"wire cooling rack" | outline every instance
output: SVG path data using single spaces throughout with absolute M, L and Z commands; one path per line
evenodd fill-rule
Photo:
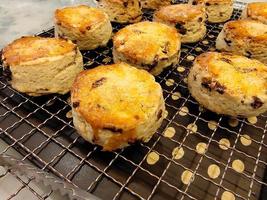
M 10 145 L 2 153 L 14 148 L 24 156 L 22 160 L 29 161 L 42 170 L 49 172 L 78 187 L 102 199 L 212 199 L 232 200 L 237 199 L 266 199 L 267 183 L 266 163 L 267 157 L 267 138 L 265 134 L 267 127 L 267 114 L 247 119 L 233 119 L 215 114 L 202 108 L 190 95 L 187 88 L 187 74 L 196 56 L 206 51 L 214 51 L 215 40 L 223 25 L 224 24 L 207 24 L 208 31 L 205 38 L 200 42 L 188 45 L 182 45 L 182 51 L 179 65 L 165 70 L 155 79 L 162 85 L 167 110 L 163 124 L 148 143 L 141 143 L 119 151 L 109 153 L 101 151 L 99 147 L 92 145 L 85 141 L 77 134 L 69 117 L 69 95 L 53 95 L 38 97 L 30 97 L 14 90 L 2 78 L 0 82 L 0 138 Z M 90 69 L 99 65 L 112 63 L 112 42 L 109 42 L 108 46 L 94 51 L 82 51 L 85 69 Z M 245 4 L 236 2 L 232 19 L 238 19 Z M 53 37 L 53 29 L 39 34 L 40 36 Z M 152 11 L 145 11 L 144 19 L 151 20 Z M 114 32 L 121 28 L 121 25 L 113 24 Z

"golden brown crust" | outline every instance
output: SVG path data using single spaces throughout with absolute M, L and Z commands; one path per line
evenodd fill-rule
M 68 40 L 55 38 L 46 38 L 31 36 L 26 36 L 28 37 L 23 37 L 14 41 L 3 49 L 3 52 L 2 57 L 6 65 L 16 65 L 21 63 L 35 60 L 40 58 L 60 56 L 70 52 L 76 49 L 77 48 L 75 44 Z
M 267 2 L 256 2 L 254 3 L 249 3 L 247 6 L 247 13 L 248 17 L 251 17 L 253 19 L 259 17 L 264 17 L 267 21 Z
M 208 75 L 222 86 L 225 88 L 225 93 L 229 93 L 232 96 L 239 95 L 241 94 L 247 96 L 257 96 L 261 95 L 265 96 L 267 85 L 267 67 L 262 63 L 256 60 L 250 59 L 243 56 L 234 55 L 230 53 L 207 52 L 202 54 L 196 58 L 195 62 L 199 64 Z
M 161 23 L 155 22 L 150 22 L 146 21 L 127 26 L 116 33 L 113 39 L 114 44 L 114 48 L 119 52 L 123 52 L 123 55 L 127 58 L 131 60 L 136 60 L 140 61 L 145 64 L 151 64 L 151 63 L 156 55 L 158 60 L 166 58 L 166 53 L 168 57 L 169 57 L 177 53 L 180 48 L 180 36 L 175 28 L 166 25 Z M 167 48 L 165 51 L 161 49 Z
M 181 4 L 176 4 L 178 5 L 174 5 L 166 6 L 161 8 L 157 11 L 155 13 L 155 17 L 159 18 L 163 20 L 168 20 L 168 21 L 173 23 L 178 22 L 186 22 L 189 20 L 197 18 L 195 17 L 200 17 L 205 14 L 205 11 L 203 6 L 199 5 Z
M 206 5 L 219 3 L 222 4 L 226 4 L 233 3 L 233 0 L 193 0 L 193 2 L 202 3 L 206 3 Z
M 100 66 L 91 70 L 81 72 L 76 78 L 72 87 L 71 96 L 74 109 L 78 113 L 90 124 L 97 135 L 97 130 L 102 129 L 111 129 L 115 127 L 118 129 L 122 129 L 125 135 L 134 134 L 135 129 L 143 120 L 147 118 L 149 113 L 151 114 L 151 107 L 159 102 L 161 93 L 161 88 L 159 84 L 155 83 L 153 76 L 143 70 L 139 70 L 124 63 L 120 63 L 107 66 Z M 74 105 L 78 103 L 78 107 Z
M 92 8 L 84 5 L 79 5 L 81 6 L 72 7 L 68 7 L 61 9 L 57 9 L 55 13 L 55 17 L 56 23 L 60 24 L 62 26 L 67 27 L 76 28 L 80 29 L 81 32 L 88 30 L 90 30 L 93 26 L 106 21 L 108 20 L 108 16 L 100 9 L 96 8 Z
M 154 9 L 159 9 L 160 7 L 167 6 L 171 4 L 171 0 L 140 0 L 142 7 L 143 8 L 152 9 L 156 10 Z
M 150 122 L 151 117 L 157 115 L 158 109 L 164 109 L 164 105 L 159 104 L 162 100 L 162 91 L 160 85 L 156 83 L 154 77 L 144 70 L 139 70 L 124 63 L 120 63 L 107 66 L 100 66 L 91 70 L 81 72 L 76 78 L 72 87 L 71 94 L 72 109 L 74 109 L 76 115 L 80 116 L 90 127 L 90 131 L 93 138 L 91 142 L 102 145 L 104 150 L 113 150 L 119 148 L 121 146 L 142 138 L 146 134 L 149 136 L 154 133 L 147 133 L 146 130 L 141 130 L 144 133 L 140 133 L 140 129 L 144 123 Z M 105 138 L 103 131 L 108 131 L 112 133 L 109 139 Z M 90 134 L 88 133 L 80 132 L 83 134 Z
M 231 34 L 231 37 L 235 39 L 242 39 L 246 38 L 247 39 L 251 42 L 260 43 L 266 43 L 267 41 L 267 25 L 257 21 L 246 19 L 242 19 L 244 20 L 240 20 L 230 21 L 226 23 L 225 24 L 223 29 L 224 29 L 226 33 Z

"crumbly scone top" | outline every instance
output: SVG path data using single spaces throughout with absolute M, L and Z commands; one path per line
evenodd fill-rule
M 233 3 L 233 0 L 194 0 L 191 2 L 195 3 L 193 2 L 202 3 L 206 3 L 207 6 L 209 6 L 209 4 L 222 3 Z
M 62 9 L 57 9 L 55 13 L 55 19 L 56 23 L 61 24 L 59 25 L 75 28 L 77 28 L 84 31 L 85 30 L 89 30 L 99 23 L 104 22 L 108 19 L 108 16 L 102 10 L 98 8 L 94 8 L 83 5 L 79 5 L 81 6 L 70 7 L 66 7 Z
M 228 53 L 207 52 L 202 54 L 198 56 L 195 62 L 199 64 L 207 73 L 207 77 L 204 77 L 202 81 L 204 85 L 208 83 L 208 86 L 217 87 L 218 91 L 222 93 L 226 92 L 232 96 L 239 95 L 244 95 L 244 97 L 260 97 L 264 96 L 266 99 L 267 91 L 267 66 L 260 62 L 256 60 L 247 58 L 242 56 L 235 55 Z
M 152 60 L 167 59 L 171 56 L 176 54 L 180 48 L 180 36 L 176 29 L 168 26 L 164 24 L 156 22 L 152 22 L 144 21 L 146 22 L 141 22 L 131 25 L 125 27 L 117 32 L 113 38 L 114 46 L 118 52 L 123 52 L 124 56 L 132 60 L 137 60 L 147 62 Z
M 155 16 L 159 18 L 169 20 L 167 21 L 174 22 L 185 21 L 196 18 L 196 17 L 200 17 L 205 14 L 205 10 L 203 6 L 199 5 L 183 4 L 176 4 L 178 5 L 173 5 L 162 7 L 157 11 L 155 12 Z
M 227 29 L 232 35 L 232 37 L 237 38 L 243 38 L 245 37 L 251 40 L 256 40 L 260 42 L 266 42 L 267 38 L 267 25 L 264 24 L 258 21 L 251 20 L 247 19 L 243 19 L 241 20 L 229 21 L 224 25 L 224 29 Z
M 259 16 L 263 17 L 267 19 L 267 2 L 255 2 L 253 3 L 249 3 L 247 7 L 247 15 L 250 16 Z
M 47 38 L 31 36 L 26 36 L 28 37 L 23 37 L 14 41 L 4 48 L 3 51 L 2 57 L 5 63 L 9 65 L 16 65 L 21 63 L 35 60 L 40 58 L 51 57 L 62 55 L 63 55 L 72 51 L 77 48 L 75 44 L 68 40 L 56 38 Z
M 95 130 L 102 129 L 113 130 L 113 132 L 125 132 L 133 130 L 139 124 L 150 118 L 154 114 L 162 115 L 162 113 L 156 113 L 157 111 L 162 94 L 162 90 L 159 84 L 155 82 L 154 77 L 144 70 L 139 70 L 124 63 L 112 64 L 114 65 L 102 66 L 81 72 L 77 77 L 73 85 L 71 92 L 72 106 Z

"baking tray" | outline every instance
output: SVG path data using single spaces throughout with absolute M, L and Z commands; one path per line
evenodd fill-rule
M 0 138 L 10 145 L 2 153 L 6 153 L 10 148 L 14 148 L 23 156 L 23 161 L 29 161 L 40 169 L 53 174 L 74 185 L 102 199 L 220 199 L 267 199 L 266 193 L 267 179 L 266 169 L 267 151 L 267 139 L 265 135 L 267 128 L 267 113 L 254 118 L 244 119 L 233 119 L 210 112 L 201 107 L 190 95 L 187 88 L 187 75 L 194 59 L 198 55 L 206 51 L 214 51 L 215 40 L 223 25 L 224 24 L 207 24 L 208 31 L 204 39 L 198 43 L 182 45 L 182 50 L 179 65 L 165 69 L 155 80 L 162 85 L 167 110 L 163 124 L 148 143 L 139 143 L 125 149 L 114 152 L 102 152 L 100 148 L 90 144 L 81 138 L 74 129 L 71 118 L 69 118 L 69 95 L 51 95 L 39 97 L 31 97 L 20 93 L 11 88 L 2 77 L 0 81 Z M 112 42 L 110 41 L 107 47 L 97 49 L 93 51 L 82 51 L 85 69 L 90 69 L 102 64 L 112 64 Z M 245 4 L 240 2 L 235 2 L 232 19 L 238 19 Z M 53 37 L 54 29 L 44 31 L 38 35 L 48 37 Z M 144 20 L 151 20 L 152 11 L 146 10 L 144 16 Z M 114 33 L 124 25 L 113 24 Z M 186 1 L 176 1 L 176 3 Z

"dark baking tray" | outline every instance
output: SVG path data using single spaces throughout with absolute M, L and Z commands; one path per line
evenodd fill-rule
M 257 117 L 257 122 L 253 124 L 246 119 L 237 119 L 238 123 L 236 127 L 229 126 L 229 118 L 215 114 L 202 108 L 190 95 L 187 88 L 186 78 L 193 61 L 191 60 L 201 53 L 209 50 L 214 51 L 215 40 L 223 24 L 207 24 L 208 32 L 203 40 L 197 43 L 182 45 L 182 51 L 179 65 L 165 70 L 156 79 L 162 86 L 168 113 L 162 125 L 153 137 L 148 143 L 136 144 L 128 148 L 114 152 L 102 152 L 100 148 L 85 141 L 78 135 L 73 127 L 72 120 L 66 116 L 70 109 L 68 102 L 69 95 L 51 95 L 39 97 L 30 97 L 13 90 L 1 76 L 0 87 L 0 138 L 9 144 L 5 152 L 12 147 L 24 156 L 23 160 L 28 160 L 43 170 L 50 172 L 79 187 L 103 199 L 220 199 L 223 192 L 228 191 L 232 193 L 236 199 L 267 199 L 266 192 L 266 179 L 267 141 L 265 135 L 267 123 L 267 113 Z M 112 42 L 110 41 L 107 47 L 98 49 L 94 51 L 82 51 L 85 69 L 93 68 L 101 64 L 112 64 Z M 210 178 L 207 173 L 207 169 L 212 164 L 216 164 L 220 169 L 220 175 L 215 179 Z M 244 173 L 239 173 L 232 169 L 231 164 L 236 159 L 241 160 L 245 166 Z M 188 185 L 182 183 L 181 174 L 186 170 L 191 171 L 195 176 Z M 173 159 L 172 150 L 176 147 L 182 147 L 185 155 L 179 160 Z M 159 155 L 159 161 L 153 165 L 147 164 L 147 154 L 154 152 Z M 236 2 L 232 19 L 238 19 L 245 4 Z M 229 149 L 223 150 L 218 146 L 221 138 L 229 139 L 231 145 Z M 207 144 L 208 148 L 205 154 L 197 154 L 196 145 L 201 142 Z M 248 146 L 240 144 L 240 139 L 243 134 L 250 135 L 252 143 Z M 164 131 L 169 127 L 173 127 L 176 133 L 172 138 L 164 137 Z M 39 36 L 53 37 L 53 29 L 40 33 Z M 192 123 L 198 126 L 197 133 L 192 133 L 187 127 Z M 151 20 L 152 11 L 146 10 L 143 19 Z M 213 130 L 207 126 L 211 120 L 218 124 Z M 114 32 L 124 26 L 117 24 L 113 24 Z M 182 95 L 178 100 L 171 98 L 178 92 Z M 189 112 L 183 115 L 184 107 L 188 108 Z M 184 71 L 177 71 L 178 66 L 183 67 Z

